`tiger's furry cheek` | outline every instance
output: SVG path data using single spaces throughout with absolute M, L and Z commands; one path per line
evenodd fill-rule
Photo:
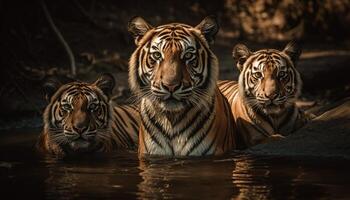
M 250 81 L 247 82 L 247 89 L 245 90 L 252 90 L 257 87 L 257 84 L 256 79 L 255 81 L 252 77 L 250 80 Z
M 292 88 L 290 85 L 286 85 L 284 88 L 286 92 L 287 93 L 292 94 L 293 93 Z
M 255 96 L 254 95 L 252 91 L 252 88 L 247 87 L 244 91 L 246 96 L 249 97 Z
M 197 66 L 197 59 L 193 59 L 193 60 L 189 62 L 189 66 L 194 68 L 195 67 Z
M 152 68 L 154 68 L 154 65 L 158 64 L 157 63 L 157 61 L 155 60 L 150 56 L 147 57 L 147 62 L 149 63 Z
M 102 115 L 102 109 L 100 108 L 97 109 L 97 114 L 98 116 Z

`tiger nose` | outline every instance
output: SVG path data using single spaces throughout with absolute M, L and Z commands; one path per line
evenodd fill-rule
M 168 84 L 163 84 L 165 83 L 162 84 L 164 88 L 170 92 L 173 92 L 180 88 L 181 84 L 182 83 Z
M 87 132 L 88 127 L 84 126 L 85 127 L 73 127 L 73 129 L 76 133 L 81 134 L 85 132 L 86 130 Z
M 264 87 L 265 93 L 265 97 L 270 99 L 271 100 L 275 99 L 278 95 L 278 89 L 276 81 L 272 79 L 267 79 L 265 83 L 265 89 Z
M 273 100 L 278 96 L 277 92 L 273 92 L 271 93 L 265 94 L 266 98 L 271 99 L 269 100 Z
M 271 100 L 274 100 L 278 95 L 277 89 L 274 87 L 272 87 L 266 90 L 265 91 L 265 97 Z
M 84 133 L 88 128 L 89 121 L 90 121 L 86 113 L 80 110 L 76 112 L 75 112 L 73 117 L 73 127 L 72 127 L 74 131 L 80 134 Z

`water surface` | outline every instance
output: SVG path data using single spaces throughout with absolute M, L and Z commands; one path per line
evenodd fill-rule
M 140 161 L 135 152 L 120 152 L 109 154 L 100 154 L 60 159 L 40 157 L 34 153 L 33 145 L 40 130 L 18 130 L 0 133 L 0 182 L 2 195 L 14 198 L 67 199 L 155 199 L 287 199 L 350 199 L 350 162 L 346 160 L 338 160 L 307 158 L 259 157 L 238 153 L 223 157 L 194 159 L 177 159 L 155 158 L 150 160 Z

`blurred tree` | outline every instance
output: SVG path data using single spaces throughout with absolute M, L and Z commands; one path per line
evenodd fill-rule
M 293 0 L 249 0 L 245 1 L 233 0 L 226 0 L 225 5 L 225 17 L 231 24 L 232 28 L 237 29 L 239 36 L 245 38 L 261 42 L 274 40 L 282 41 L 300 38 L 310 33 L 310 37 L 315 32 L 336 36 L 345 36 L 344 33 L 349 32 L 350 16 L 350 0 L 313 0 L 309 1 Z

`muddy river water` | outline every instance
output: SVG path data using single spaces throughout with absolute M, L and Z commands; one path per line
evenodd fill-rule
M 350 199 L 350 161 L 344 160 L 309 158 L 259 157 L 236 152 L 224 157 L 187 159 L 157 158 L 139 161 L 135 152 L 120 152 L 109 154 L 100 154 L 60 159 L 49 157 L 43 157 L 36 155 L 33 149 L 33 145 L 40 130 L 34 129 L 32 130 L 19 130 L 2 132 L 0 139 L 0 177 L 1 195 L 7 199 L 27 198 L 46 199 Z

